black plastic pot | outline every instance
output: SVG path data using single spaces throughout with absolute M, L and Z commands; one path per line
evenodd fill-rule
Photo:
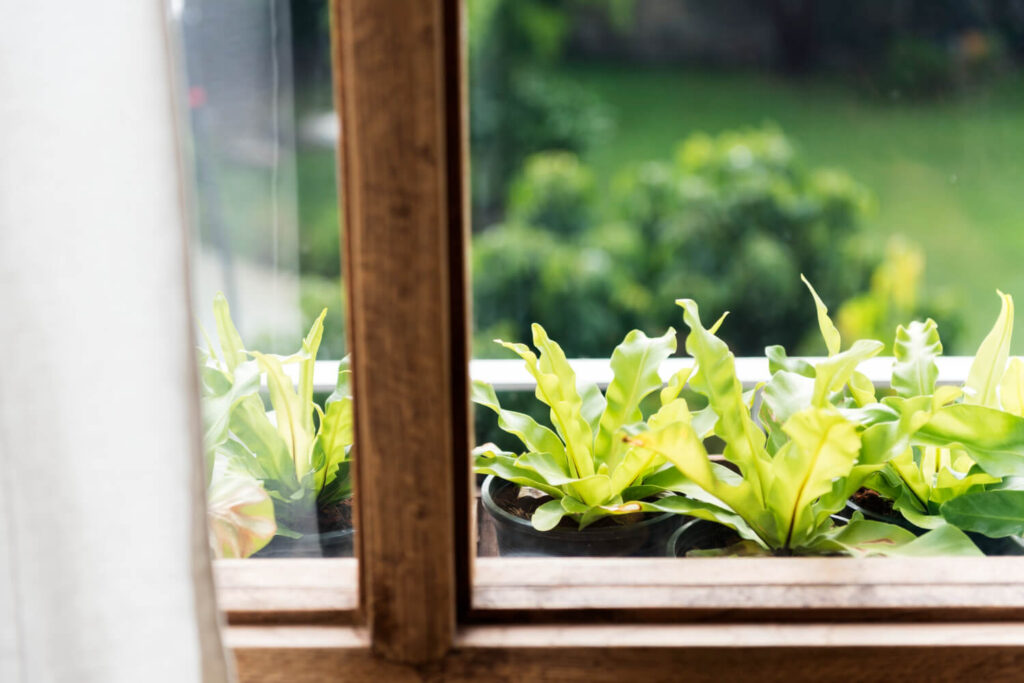
M 669 539 L 666 545 L 666 555 L 670 557 L 685 557 L 687 553 L 693 550 L 702 550 L 726 547 L 741 540 L 734 530 L 718 523 L 702 519 L 691 519 L 676 530 Z
M 895 513 L 887 515 L 872 511 L 857 504 L 851 501 L 847 501 L 846 507 L 836 515 L 847 520 L 851 519 L 854 512 L 859 512 L 863 515 L 865 519 L 897 525 L 917 535 L 924 534 L 927 530 L 914 524 L 909 521 L 899 513 Z
M 295 539 L 283 536 L 275 536 L 270 543 L 251 557 L 256 558 L 309 558 L 332 557 L 353 557 L 354 528 L 328 532 L 307 534 Z
M 502 490 L 516 485 L 489 475 L 482 485 L 482 503 L 495 524 L 499 556 L 607 556 L 654 557 L 663 555 L 666 542 L 684 518 L 674 513 L 659 514 L 639 522 L 596 527 L 592 526 L 582 530 L 558 528 L 543 532 L 534 529 L 530 522 L 502 509 L 493 497 Z
M 1012 536 L 994 539 L 978 533 L 972 532 L 966 532 L 969 537 L 985 555 L 993 556 L 1014 555 L 1024 555 L 1024 539 Z
M 740 541 L 741 537 L 733 530 L 723 525 L 708 520 L 698 519 L 693 519 L 681 527 L 672 535 L 667 544 L 666 553 L 668 557 L 685 557 L 687 553 L 693 550 L 700 550 L 724 548 Z M 832 521 L 838 526 L 844 526 L 849 520 L 832 514 Z

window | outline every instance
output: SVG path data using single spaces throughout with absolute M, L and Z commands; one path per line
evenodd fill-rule
M 687 560 L 685 573 L 677 560 L 582 558 L 553 562 L 528 558 L 473 561 L 472 483 L 465 457 L 470 448 L 468 295 L 465 256 L 468 237 L 465 195 L 464 63 L 459 49 L 461 2 L 405 2 L 398 8 L 374 1 L 340 0 L 332 5 L 344 173 L 349 334 L 353 349 L 356 439 L 362 454 L 355 473 L 360 535 L 360 613 L 296 614 L 285 609 L 252 617 L 262 625 L 236 623 L 227 630 L 244 678 L 269 680 L 285 663 L 293 680 L 329 680 L 333 677 L 543 680 L 556 668 L 564 681 L 664 676 L 670 670 L 692 677 L 735 678 L 754 669 L 828 679 L 849 677 L 851 668 L 890 676 L 940 674 L 977 667 L 994 677 L 1014 675 L 1024 634 L 1018 625 L 1021 592 L 1011 578 L 1021 563 L 1016 557 L 948 561 L 773 558 Z M 341 625 L 354 619 L 365 631 Z
M 211 462 L 207 491 L 220 601 L 231 625 L 265 621 L 269 612 L 298 620 L 343 618 L 358 606 L 351 485 L 349 374 L 338 371 L 346 350 L 336 176 L 337 126 L 332 97 L 327 2 L 207 2 L 183 0 L 171 3 L 171 23 L 178 53 L 176 81 L 181 109 L 180 136 L 190 178 L 192 296 L 203 372 L 202 399 L 207 428 L 207 456 Z M 279 433 L 288 398 L 302 406 L 308 422 L 298 419 L 294 427 L 316 440 L 297 445 Z M 244 349 L 278 356 L 230 358 L 233 326 Z M 300 367 L 314 368 L 311 396 L 298 387 Z M 305 362 L 290 363 L 279 357 L 305 352 Z M 272 382 L 280 381 L 284 397 L 269 391 Z M 300 470 L 312 458 L 314 465 L 310 474 Z M 302 348 L 312 325 L 312 346 Z
M 493 615 L 516 609 L 570 610 L 635 606 L 681 615 L 692 609 L 752 605 L 747 583 L 712 599 L 722 566 L 698 561 L 645 572 L 653 563 L 517 560 L 518 556 L 607 555 L 658 556 L 717 549 L 734 542 L 704 522 L 684 523 L 651 495 L 665 483 L 659 461 L 602 492 L 582 488 L 585 475 L 558 416 L 513 351 L 491 342 L 494 337 L 534 344 L 542 355 L 547 336 L 561 344 L 575 373 L 585 434 L 575 439 L 592 447 L 594 465 L 621 466 L 624 450 L 606 427 L 601 395 L 614 375 L 605 359 L 630 327 L 660 339 L 645 348 L 663 356 L 659 379 L 666 382 L 694 363 L 681 349 L 689 331 L 675 298 L 696 298 L 707 325 L 730 310 L 718 334 L 736 354 L 737 375 L 745 391 L 770 383 L 753 397 L 757 419 L 763 406 L 776 413 L 766 345 L 780 344 L 791 353 L 814 355 L 825 352 L 811 294 L 799 282 L 805 274 L 828 302 L 848 349 L 853 338 L 882 339 L 860 370 L 883 393 L 892 377 L 894 331 L 914 318 L 935 317 L 944 344 L 939 383 L 961 385 L 968 379 L 971 357 L 996 315 L 995 287 L 1016 279 L 1015 266 L 1000 267 L 999 223 L 1016 221 L 1020 212 L 998 210 L 1008 195 L 999 185 L 1019 171 L 1000 149 L 1011 142 L 999 122 L 1019 90 L 1019 66 L 1002 45 L 1016 29 L 992 6 L 928 8 L 916 2 L 883 11 L 848 5 L 734 3 L 722 7 L 683 2 L 527 2 L 469 3 L 469 76 L 474 334 L 474 378 L 489 380 L 495 392 L 474 397 L 479 448 L 475 468 L 483 474 L 474 605 Z M 889 565 L 850 563 L 856 583 L 873 586 L 876 607 L 913 598 L 902 587 L 891 593 Z M 887 482 L 875 476 L 851 502 L 836 498 L 834 530 L 855 510 L 881 522 L 904 521 L 899 515 L 873 514 L 874 490 Z M 765 579 L 786 594 L 799 565 L 775 564 L 748 576 L 761 590 Z M 794 527 L 772 541 L 770 529 L 741 528 L 750 547 L 789 552 Z M 656 413 L 660 381 L 632 376 L 624 353 L 618 368 L 650 394 L 631 421 Z M 1019 553 L 1020 543 L 973 536 L 963 552 Z M 618 525 L 608 507 L 632 510 L 634 485 L 648 508 L 645 521 Z M 868 607 L 871 600 L 828 589 L 820 608 Z M 906 512 L 937 516 L 940 496 L 926 494 Z M 844 575 L 843 562 L 828 560 L 815 573 Z M 948 277 L 954 252 L 958 271 L 984 270 L 980 277 Z M 888 551 L 913 538 L 894 530 Z M 621 586 L 608 576 L 645 577 Z M 729 525 L 721 510 L 698 509 Z M 763 608 L 782 606 L 763 592 Z M 703 408 L 699 392 L 689 407 Z M 864 544 L 847 552 L 875 551 Z

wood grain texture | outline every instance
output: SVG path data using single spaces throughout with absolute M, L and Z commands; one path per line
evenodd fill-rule
M 1011 579 L 1024 573 L 1024 558 L 988 558 L 983 560 L 948 558 L 939 563 L 924 559 L 857 560 L 848 558 L 708 559 L 673 560 L 616 558 L 479 558 L 474 609 L 462 619 L 467 623 L 526 624 L 676 623 L 841 622 L 898 623 L 1024 621 L 1024 589 Z M 217 560 L 214 566 L 220 602 L 231 624 L 357 624 L 357 567 L 355 559 L 275 559 L 271 560 Z
M 320 623 L 353 624 L 357 622 L 358 594 L 357 561 L 351 558 L 329 559 L 273 559 L 215 560 L 213 568 L 220 608 L 225 612 L 229 624 L 258 623 Z
M 453 650 L 441 660 L 417 666 L 382 661 L 372 655 L 367 637 L 356 630 L 339 628 L 267 629 L 240 627 L 229 629 L 226 640 L 236 653 L 240 679 L 245 683 L 317 683 L 327 680 L 364 681 L 491 682 L 548 681 L 591 683 L 619 683 L 624 680 L 661 681 L 876 681 L 880 680 L 981 681 L 1016 681 L 1024 665 L 1024 626 L 1000 624 L 905 626 L 766 626 L 639 627 L 477 627 L 460 632 Z
M 812 620 L 875 621 L 882 619 L 924 621 L 1024 619 L 1024 587 L 1017 578 L 1024 574 L 1024 557 L 978 558 L 697 558 L 679 559 L 601 558 L 478 558 L 472 622 L 592 622 L 596 619 L 643 621 L 705 621 Z
M 679 559 L 601 558 L 478 558 L 473 609 L 464 621 L 476 624 L 727 623 L 898 623 L 1024 621 L 1024 587 L 1015 578 L 1024 574 L 1024 558 L 910 558 L 894 559 L 810 558 L 701 558 Z
M 364 613 L 374 651 L 397 662 L 422 662 L 441 657 L 450 647 L 459 599 L 468 604 L 468 380 L 464 259 L 464 215 L 461 209 L 460 114 L 456 107 L 460 77 L 445 66 L 457 58 L 456 3 L 442 0 L 335 0 L 332 4 L 334 60 L 341 125 L 350 344 L 353 360 L 357 457 L 355 473 L 360 569 Z

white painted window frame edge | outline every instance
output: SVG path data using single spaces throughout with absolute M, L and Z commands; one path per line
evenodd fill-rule
M 525 368 L 522 361 L 515 359 L 475 359 L 470 362 L 470 375 L 472 379 L 487 381 L 498 391 L 532 391 L 535 386 L 535 381 Z M 570 363 L 576 373 L 579 382 L 593 382 L 604 389 L 613 377 L 608 359 L 571 359 Z M 746 390 L 771 378 L 767 358 L 757 357 L 737 357 L 736 361 L 737 373 Z M 973 358 L 964 356 L 954 357 L 940 357 L 937 361 L 939 372 L 939 382 L 943 384 L 957 384 L 965 381 Z M 877 386 L 881 387 L 890 385 L 893 362 L 893 357 L 876 357 L 861 363 L 860 370 Z M 339 360 L 316 361 L 314 373 L 314 387 L 317 392 L 332 392 L 336 384 Z M 666 380 L 683 367 L 692 363 L 692 358 L 671 358 L 663 363 L 660 372 L 662 379 Z M 298 377 L 298 366 L 287 367 L 295 382 Z M 822 359 L 814 357 L 805 357 L 812 364 Z

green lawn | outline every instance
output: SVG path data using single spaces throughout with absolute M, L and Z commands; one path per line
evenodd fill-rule
M 588 65 L 565 67 L 565 75 L 600 94 L 610 107 L 616 127 L 585 156 L 603 184 L 626 162 L 671 157 L 678 141 L 693 131 L 712 132 L 775 123 L 792 138 L 808 164 L 841 167 L 874 191 L 880 207 L 869 228 L 881 238 L 899 232 L 922 244 L 927 256 L 926 286 L 932 291 L 953 290 L 965 311 L 967 354 L 988 329 L 999 309 L 995 288 L 1002 288 L 1024 301 L 1024 120 L 1024 76 L 1008 77 L 988 90 L 950 101 L 915 105 L 872 100 L 829 81 L 789 82 L 762 75 L 632 69 Z M 1024 314 L 1017 317 L 1015 353 L 1024 352 Z

